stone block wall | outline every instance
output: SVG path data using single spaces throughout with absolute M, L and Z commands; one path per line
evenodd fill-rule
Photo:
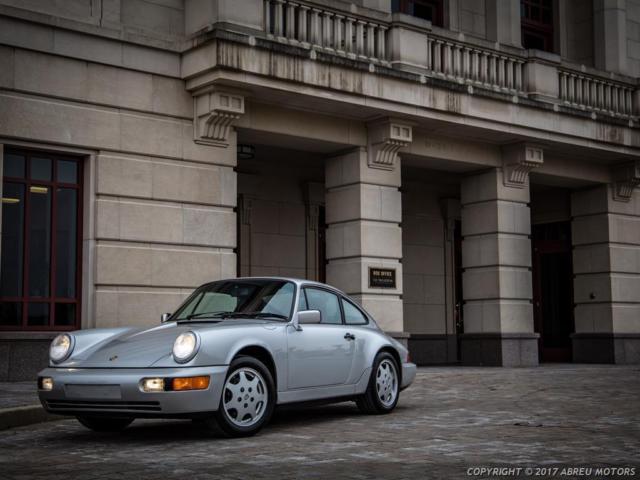
M 310 204 L 324 204 L 324 164 L 322 158 L 311 153 L 255 145 L 256 157 L 251 160 L 241 160 L 239 164 L 238 193 L 242 196 L 240 246 L 240 276 L 271 275 L 316 279 L 316 258 L 315 239 L 318 219 L 316 213 L 308 210 Z M 311 198 L 315 189 L 321 192 L 320 198 Z
M 180 76 L 180 58 L 178 54 L 2 17 L 0 21 L 0 62 L 3 66 L 0 80 L 0 144 L 46 149 L 85 157 L 84 201 L 82 326 L 150 325 L 158 322 L 161 313 L 173 310 L 193 288 L 206 281 L 236 275 L 236 172 L 235 133 L 231 134 L 228 147 L 195 144 L 193 129 L 193 100 Z

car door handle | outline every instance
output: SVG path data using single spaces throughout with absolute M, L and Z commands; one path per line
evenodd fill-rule
M 356 336 L 350 333 L 346 333 L 344 336 L 345 339 L 348 340 L 355 340 Z

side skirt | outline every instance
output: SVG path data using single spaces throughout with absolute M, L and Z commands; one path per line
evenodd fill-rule
M 278 392 L 278 398 L 277 403 L 278 405 L 339 398 L 352 398 L 363 393 L 366 389 L 370 378 L 371 368 L 369 367 L 363 373 L 357 383 L 349 385 L 344 385 L 304 388 Z

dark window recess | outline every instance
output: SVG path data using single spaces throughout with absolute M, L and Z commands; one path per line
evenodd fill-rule
M 521 20 L 522 42 L 524 48 L 529 49 L 535 49 L 544 51 L 553 52 L 553 4 L 552 0 L 521 0 Z
M 0 257 L 0 329 L 23 330 L 64 330 L 76 328 L 79 324 L 80 299 L 81 231 L 81 159 L 24 150 L 6 149 L 3 162 L 2 218 L 2 233 Z
M 430 21 L 433 25 L 441 27 L 443 26 L 443 0 L 392 0 L 392 11 L 407 14 Z

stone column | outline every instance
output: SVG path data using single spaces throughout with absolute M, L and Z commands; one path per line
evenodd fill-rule
M 595 0 L 593 4 L 594 12 L 593 22 L 594 26 L 594 62 L 596 68 L 617 73 L 627 73 L 627 54 L 626 9 L 624 0 Z
M 341 289 L 350 295 L 374 316 L 380 327 L 400 338 L 407 338 L 403 331 L 402 279 L 401 196 L 399 189 L 401 183 L 400 164 L 396 151 L 411 142 L 411 127 L 393 120 L 369 125 L 369 145 L 328 159 L 326 167 L 325 185 L 326 189 L 327 252 L 327 282 Z
M 387 13 L 391 13 L 392 9 L 391 0 L 362 0 L 362 4 L 364 7 L 380 11 Z
M 640 183 L 640 161 L 633 166 L 618 171 L 619 179 L 616 183 L 574 193 L 572 197 L 572 236 L 574 248 L 573 265 L 574 269 L 575 333 L 572 338 L 573 348 L 573 358 L 575 362 L 636 364 L 640 363 L 640 191 L 634 187 Z
M 532 303 L 531 248 L 529 236 L 531 229 L 529 203 L 530 199 L 528 177 L 529 171 L 542 163 L 542 150 L 533 146 L 520 144 L 503 151 L 503 168 L 496 168 L 467 177 L 463 180 L 461 193 L 463 290 L 464 306 L 464 332 L 461 343 L 462 363 L 469 365 L 530 366 L 538 364 L 538 335 L 534 333 Z
M 265 22 L 265 10 L 263 0 L 244 0 L 240 2 L 236 0 L 195 0 L 185 2 L 184 15 L 185 13 L 185 35 L 190 36 L 205 30 L 216 24 L 228 24 L 243 30 L 247 30 L 264 31 Z M 113 0 L 109 0 L 108 3 L 113 3 Z
M 486 0 L 485 5 L 487 39 L 498 43 L 517 47 L 521 47 L 521 33 L 520 2 L 517 0 Z

